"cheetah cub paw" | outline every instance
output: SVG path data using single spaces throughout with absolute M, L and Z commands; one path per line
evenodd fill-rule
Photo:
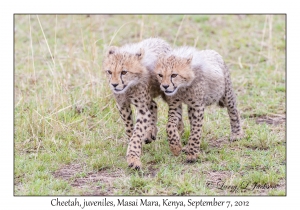
M 156 137 L 158 130 L 156 126 L 150 126 L 146 131 L 145 143 L 148 144 L 152 142 L 154 140 L 156 140 Z
M 140 170 L 141 168 L 141 163 L 140 158 L 139 158 L 135 156 L 128 156 L 127 159 L 128 167 L 133 169 Z
M 232 133 L 230 137 L 230 142 L 233 142 L 241 139 L 245 136 L 244 135 L 243 131 L 242 131 L 238 133 Z
M 188 163 L 192 163 L 196 162 L 198 157 L 199 153 L 194 151 L 195 152 L 187 152 L 187 156 L 186 161 Z
M 182 148 L 181 144 L 176 144 L 178 145 L 170 145 L 170 149 L 172 153 L 176 156 L 178 156 L 182 150 Z
M 186 154 L 188 154 L 188 149 L 186 144 L 182 149 L 181 151 Z

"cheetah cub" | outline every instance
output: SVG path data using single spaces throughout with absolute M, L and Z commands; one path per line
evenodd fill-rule
M 231 132 L 230 140 L 233 141 L 243 137 L 243 133 L 239 114 L 237 108 L 235 95 L 231 83 L 229 71 L 220 55 L 216 52 L 212 50 L 207 50 L 199 51 L 191 47 L 181 47 L 170 52 L 167 56 L 160 58 L 154 70 L 160 83 L 160 89 L 165 92 L 167 102 L 169 106 L 167 129 L 166 129 L 170 148 L 173 154 L 177 156 L 182 151 L 187 154 L 187 162 L 195 162 L 200 152 L 200 144 L 201 132 L 204 110 L 206 106 L 216 103 L 222 107 L 227 107 L 228 113 L 230 118 Z M 181 105 L 182 101 L 188 105 L 188 113 L 190 124 L 191 132 L 187 145 L 182 149 L 180 138 L 177 128 L 182 118 L 181 113 Z
M 106 72 L 108 77 L 110 87 L 113 92 L 117 103 L 117 107 L 124 122 L 126 127 L 126 135 L 130 138 L 126 155 L 128 166 L 135 169 L 140 169 L 141 165 L 140 159 L 142 152 L 142 142 L 148 143 L 156 139 L 157 129 L 156 125 L 157 119 L 157 105 L 153 98 L 161 94 L 163 94 L 159 87 L 159 83 L 153 70 L 156 64 L 158 57 L 164 55 L 171 50 L 170 46 L 164 40 L 157 38 L 150 38 L 141 42 L 133 44 L 129 44 L 119 48 L 117 47 L 110 47 L 103 61 L 103 68 Z M 129 104 L 133 104 L 137 110 L 137 118 L 135 126 L 133 124 L 132 111 Z

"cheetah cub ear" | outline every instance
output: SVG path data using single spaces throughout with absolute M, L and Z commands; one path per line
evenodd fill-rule
M 186 63 L 187 64 L 189 64 L 187 65 L 191 64 L 193 57 L 193 55 L 191 55 L 187 58 Z
M 139 48 L 141 49 L 136 53 L 137 58 L 140 60 L 143 58 L 145 52 L 143 48 Z
M 107 53 L 108 56 L 114 54 L 116 52 L 117 48 L 116 46 L 110 46 Z

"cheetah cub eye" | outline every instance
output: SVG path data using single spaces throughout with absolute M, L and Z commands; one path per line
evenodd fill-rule
M 171 77 L 174 78 L 179 74 L 172 74 Z
M 158 74 L 159 77 L 163 77 L 163 75 L 162 74 Z
M 128 72 L 126 70 L 122 70 L 121 73 L 121 75 L 124 75 Z
M 111 75 L 113 73 L 109 70 L 107 70 L 107 73 Z

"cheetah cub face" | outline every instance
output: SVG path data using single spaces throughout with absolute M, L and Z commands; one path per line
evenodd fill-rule
M 160 83 L 160 87 L 161 89 L 166 95 L 171 96 L 175 94 L 180 87 L 185 87 L 190 85 L 194 79 L 195 75 L 190 65 L 192 60 L 192 57 L 188 58 L 180 58 L 173 55 L 171 55 L 171 56 L 159 59 L 154 70 Z
M 119 51 L 117 47 L 111 47 L 108 52 L 104 59 L 103 64 L 103 68 L 107 75 L 109 82 L 110 87 L 114 93 L 119 94 L 125 93 L 128 89 L 138 83 L 143 74 L 146 74 L 147 70 L 145 68 L 141 63 L 144 54 L 144 50 L 140 48 L 140 52 L 133 54 L 126 52 Z

